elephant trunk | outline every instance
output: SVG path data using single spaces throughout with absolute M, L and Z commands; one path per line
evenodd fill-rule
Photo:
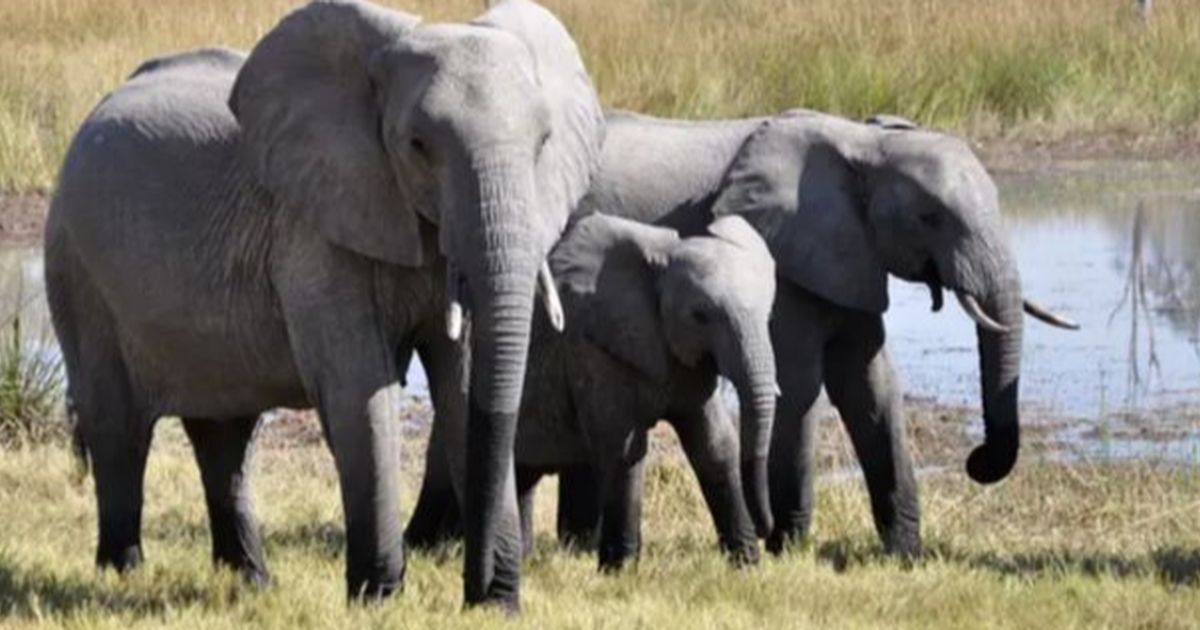
M 528 167 L 486 164 L 479 167 L 478 204 L 480 220 L 476 233 L 467 235 L 466 242 L 471 251 L 461 253 L 460 260 L 471 261 L 466 267 L 472 314 L 470 402 L 467 429 L 466 538 L 465 596 L 468 603 L 499 601 L 515 607 L 518 598 L 521 539 L 516 523 L 513 449 L 526 366 L 536 280 L 543 255 L 541 243 L 533 243 L 531 221 L 537 215 L 532 173 Z
M 778 390 L 774 357 L 767 329 L 765 325 L 761 331 L 757 330 L 741 338 L 737 365 L 732 374 L 740 405 L 741 461 L 743 493 L 758 535 L 763 538 L 773 529 L 773 519 L 770 504 L 768 482 L 768 458 Z
M 1019 449 L 1019 423 L 1018 394 L 1023 326 L 1021 290 L 1019 276 L 1014 264 L 1001 265 L 999 273 L 994 274 L 990 290 L 982 297 L 980 306 L 1003 328 L 997 330 L 977 324 L 982 402 L 985 430 L 985 442 L 973 451 L 967 461 L 967 472 L 974 481 L 985 484 L 997 482 L 1009 474 L 1016 462 Z

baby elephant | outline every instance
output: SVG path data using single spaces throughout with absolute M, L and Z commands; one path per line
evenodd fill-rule
M 589 465 L 600 484 L 595 506 L 600 512 L 599 560 L 601 569 L 616 569 L 640 550 L 641 490 L 648 429 L 662 418 L 671 423 L 698 478 L 723 548 L 738 563 L 752 563 L 758 560 L 756 533 L 741 487 L 741 454 L 764 492 L 758 509 L 766 509 L 766 459 L 777 390 L 768 323 L 775 292 L 774 263 L 759 235 L 740 216 L 715 221 L 705 235 L 682 239 L 672 230 L 595 213 L 573 223 L 548 259 L 566 314 L 566 331 L 557 334 L 542 315 L 536 318 L 516 443 L 523 534 L 527 548 L 532 542 L 532 492 L 541 474 Z M 734 383 L 741 403 L 742 436 L 724 408 L 716 387 L 719 374 Z M 439 502 L 423 491 L 414 519 L 429 518 Z M 425 490 L 437 484 L 439 454 L 431 447 Z

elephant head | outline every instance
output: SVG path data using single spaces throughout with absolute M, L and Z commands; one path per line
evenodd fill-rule
M 596 213 L 574 222 L 550 256 L 551 268 L 560 281 L 571 333 L 594 343 L 650 381 L 667 387 L 672 361 L 688 367 L 707 367 L 732 381 L 740 398 L 744 471 L 749 475 L 751 512 L 760 531 L 769 530 L 771 520 L 767 486 L 767 459 L 777 394 L 774 354 L 770 343 L 769 320 L 775 293 L 774 262 L 761 237 L 740 217 L 725 217 L 710 224 L 709 235 L 679 238 L 675 231 Z
M 555 17 L 529 0 L 503 0 L 469 24 L 419 24 L 418 18 L 356 0 L 317 0 L 291 13 L 254 48 L 237 80 L 229 103 L 243 130 L 243 159 L 281 208 L 313 226 L 332 243 L 377 261 L 406 266 L 428 266 L 439 253 L 448 260 L 449 332 L 457 337 L 463 307 L 472 314 L 468 483 L 468 603 L 497 598 L 516 605 L 516 569 L 505 584 L 493 583 L 494 555 L 524 374 L 535 285 L 540 274 L 551 311 L 557 311 L 557 295 L 545 269 L 545 258 L 589 184 L 603 137 L 603 120 L 597 97 L 573 41 Z
M 776 262 L 779 275 L 840 306 L 881 314 L 887 308 L 887 274 L 929 285 L 935 311 L 941 308 L 943 287 L 954 290 L 965 310 L 977 322 L 986 441 L 968 458 L 967 471 L 976 482 L 989 483 L 1005 478 L 1016 462 L 1019 444 L 1018 391 L 1023 302 L 1018 271 L 999 220 L 997 188 L 980 162 L 962 140 L 889 116 L 874 117 L 866 125 L 815 112 L 795 111 L 763 123 L 743 145 L 714 204 L 714 215 L 741 214 L 765 236 Z

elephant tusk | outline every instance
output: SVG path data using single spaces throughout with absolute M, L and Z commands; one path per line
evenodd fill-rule
M 963 309 L 980 328 L 996 333 L 1005 333 L 1010 330 L 997 322 L 985 313 L 974 297 L 962 291 L 955 291 L 956 296 Z
M 447 296 L 448 302 L 446 312 L 446 334 L 453 341 L 458 341 L 461 336 L 463 323 L 463 309 L 461 299 L 461 284 L 458 272 L 451 262 L 447 269 Z
M 1080 330 L 1080 324 L 1047 310 L 1033 302 L 1024 299 L 1023 303 L 1024 311 L 1029 315 L 1039 320 L 1052 326 L 1070 330 Z
M 538 273 L 538 281 L 541 287 L 544 305 L 551 324 L 557 332 L 562 332 L 565 327 L 565 318 L 560 298 L 554 280 L 547 262 L 543 261 Z
M 776 398 L 781 398 L 783 394 L 781 388 L 777 382 L 773 386 L 773 392 Z

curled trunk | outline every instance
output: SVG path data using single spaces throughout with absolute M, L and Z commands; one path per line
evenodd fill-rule
M 967 462 L 967 472 L 978 483 L 993 483 L 1007 476 L 1016 463 L 1019 449 L 1019 397 L 1018 392 L 1023 327 L 1022 304 L 1019 279 L 1015 267 L 1010 266 L 998 274 L 991 292 L 980 299 L 981 307 L 1006 330 L 1000 333 L 977 325 L 982 402 L 985 430 L 985 442 L 972 452 Z

